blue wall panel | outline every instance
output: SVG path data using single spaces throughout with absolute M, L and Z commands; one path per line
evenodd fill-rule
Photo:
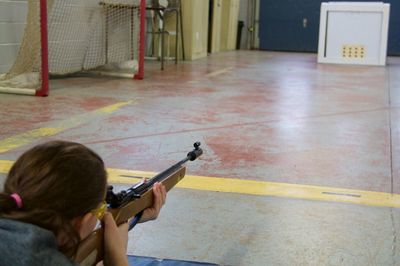
M 259 31 L 260 43 L 260 48 L 265 50 L 286 51 L 317 52 L 318 48 L 318 37 L 319 31 L 320 9 L 321 3 L 328 1 L 314 0 L 260 0 L 260 27 Z M 389 31 L 388 52 L 389 55 L 400 55 L 400 0 L 392 0 L 383 2 L 391 4 Z M 355 2 L 376 2 L 376 0 L 352 0 Z

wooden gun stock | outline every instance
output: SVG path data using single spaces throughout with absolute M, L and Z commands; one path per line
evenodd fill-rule
M 77 252 L 74 260 L 81 265 L 94 265 L 103 259 L 104 251 L 104 235 L 103 228 L 99 228 L 93 232 L 79 244 Z M 150 187 L 147 191 L 142 194 L 140 198 L 134 200 L 125 205 L 120 208 L 109 208 L 108 210 L 113 216 L 117 225 L 119 225 L 125 222 L 143 210 L 153 205 L 153 192 Z M 167 191 L 168 191 L 178 183 L 185 175 L 186 167 L 182 166 L 160 182 L 165 186 Z

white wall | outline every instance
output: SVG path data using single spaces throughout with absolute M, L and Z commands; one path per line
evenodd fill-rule
M 15 59 L 18 52 L 19 46 L 22 39 L 26 19 L 27 11 L 27 0 L 0 0 L 0 73 L 4 73 L 8 71 Z

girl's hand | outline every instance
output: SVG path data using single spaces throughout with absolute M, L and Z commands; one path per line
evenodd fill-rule
M 166 189 L 164 185 L 159 182 L 158 182 L 153 185 L 153 206 L 148 208 L 144 210 L 143 214 L 139 222 L 140 223 L 156 219 L 160 213 L 161 207 L 165 204 L 166 200 Z
M 105 266 L 127 266 L 129 265 L 126 253 L 127 253 L 128 229 L 128 224 L 124 223 L 117 227 L 117 226 L 111 214 L 107 212 L 103 218 L 104 238 L 104 260 L 103 262 Z

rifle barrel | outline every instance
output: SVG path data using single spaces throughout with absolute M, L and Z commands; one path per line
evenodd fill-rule
M 118 204 L 112 204 L 112 208 L 118 207 L 128 203 L 134 198 L 138 198 L 139 197 L 153 186 L 157 182 L 162 182 L 166 178 L 183 166 L 188 160 L 193 161 L 195 160 L 204 153 L 200 147 L 201 143 L 197 141 L 194 145 L 195 149 L 188 153 L 186 157 L 182 160 L 163 171 L 159 173 L 152 178 L 146 181 L 133 186 L 127 190 L 124 196 Z

